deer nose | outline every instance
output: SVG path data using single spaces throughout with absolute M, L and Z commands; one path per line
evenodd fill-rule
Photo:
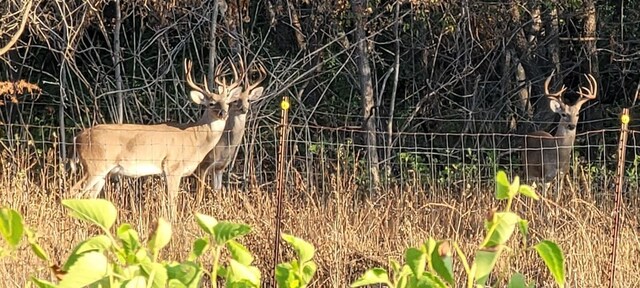
M 221 119 L 225 119 L 227 115 L 227 112 L 223 110 L 219 110 L 217 116 Z
M 576 125 L 572 124 L 568 124 L 570 125 L 567 125 L 567 128 L 570 130 L 574 130 L 576 129 Z

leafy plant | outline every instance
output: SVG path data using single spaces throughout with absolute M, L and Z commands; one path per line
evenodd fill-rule
M 466 287 L 485 287 L 499 257 L 507 247 L 506 243 L 517 229 L 526 237 L 528 230 L 528 222 L 510 210 L 515 197 L 521 195 L 536 200 L 540 199 L 533 189 L 527 185 L 521 185 L 517 175 L 511 184 L 504 171 L 499 171 L 496 177 L 496 199 L 507 201 L 505 209 L 500 212 L 492 212 L 485 223 L 486 235 L 478 249 L 471 265 L 457 243 L 448 241 L 437 241 L 431 238 L 418 247 L 408 248 L 405 252 L 405 265 L 393 260 L 389 260 L 390 272 L 383 268 L 374 268 L 366 271 L 359 279 L 352 283 L 351 287 L 358 287 L 375 284 L 382 284 L 392 287 L 454 287 L 456 283 L 452 262 L 452 249 L 456 252 L 466 274 Z M 545 240 L 532 247 L 540 256 L 560 287 L 564 287 L 565 278 L 563 253 L 555 243 Z M 508 287 L 534 287 L 533 283 L 528 282 L 523 275 L 517 273 L 511 276 Z
M 200 287 L 204 275 L 208 275 L 211 287 L 217 287 L 219 278 L 223 279 L 226 287 L 261 287 L 261 274 L 258 268 L 252 265 L 254 258 L 248 249 L 235 240 L 251 232 L 251 226 L 218 220 L 210 216 L 202 214 L 196 214 L 197 223 L 206 235 L 195 240 L 187 261 L 182 262 L 159 260 L 160 251 L 170 242 L 172 233 L 171 225 L 161 217 L 146 243 L 141 242 L 139 234 L 128 224 L 119 225 L 114 236 L 110 231 L 117 217 L 117 210 L 111 202 L 103 199 L 75 199 L 62 202 L 74 218 L 87 222 L 102 229 L 102 234 L 90 238 L 76 245 L 63 265 L 58 268 L 37 242 L 37 238 L 34 232 L 24 226 L 23 218 L 17 211 L 7 208 L 0 209 L 0 234 L 7 245 L 1 248 L 2 255 L 7 255 L 19 247 L 21 239 L 26 235 L 33 252 L 51 268 L 57 278 L 55 282 L 32 277 L 31 281 L 38 287 Z M 306 287 L 313 277 L 317 268 L 313 260 L 315 249 L 312 244 L 288 234 L 283 234 L 283 239 L 293 247 L 299 258 L 277 265 L 276 272 L 279 287 Z M 209 252 L 212 256 L 211 271 L 205 270 L 201 258 Z M 226 248 L 229 252 L 230 258 L 227 262 L 221 259 L 222 251 Z

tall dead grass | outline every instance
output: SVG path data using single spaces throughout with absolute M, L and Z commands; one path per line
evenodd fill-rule
M 284 198 L 283 231 L 303 238 L 314 244 L 317 249 L 316 259 L 319 269 L 312 287 L 346 287 L 368 268 L 386 265 L 391 257 L 400 260 L 406 247 L 417 245 L 429 237 L 458 241 L 469 256 L 483 237 L 483 222 L 489 210 L 504 205 L 494 200 L 491 183 L 487 183 L 478 191 L 465 191 L 463 195 L 437 191 L 424 191 L 413 188 L 395 189 L 364 196 L 358 193 L 346 175 L 332 175 L 331 190 L 316 194 L 290 187 Z M 556 201 L 545 200 L 535 203 L 521 200 L 513 207 L 530 221 L 530 245 L 543 238 L 556 241 L 562 248 L 566 256 L 568 287 L 601 287 L 608 284 L 608 270 L 611 247 L 613 201 L 606 195 L 595 196 L 590 194 L 566 193 Z M 73 180 L 66 180 L 53 154 L 44 156 L 39 164 L 35 164 L 35 155 L 9 153 L 5 151 L 0 159 L 0 203 L 18 210 L 25 216 L 27 224 L 38 231 L 41 243 L 53 259 L 64 261 L 74 245 L 97 231 L 67 216 L 60 203 L 64 191 L 73 184 Z M 253 232 L 241 241 L 256 255 L 256 264 L 263 272 L 263 281 L 269 286 L 272 268 L 275 204 L 275 193 L 267 188 L 244 191 L 237 190 L 218 193 L 207 192 L 205 201 L 195 202 L 195 193 L 185 192 L 180 195 L 179 217 L 174 223 L 174 234 L 170 246 L 162 251 L 162 259 L 185 259 L 195 238 L 201 235 L 192 214 L 196 211 L 221 219 L 244 222 L 253 226 Z M 119 209 L 119 223 L 129 222 L 146 238 L 163 205 L 164 185 L 158 176 L 139 179 L 124 179 L 106 186 L 106 198 L 114 202 Z M 640 265 L 639 212 L 637 199 L 627 199 L 623 211 L 616 279 L 617 287 L 640 287 L 640 274 L 636 271 Z M 535 280 L 539 287 L 553 286 L 550 276 L 533 251 L 521 249 L 523 240 L 519 237 L 510 242 L 512 248 L 502 257 L 491 280 L 500 288 L 512 272 L 520 272 Z M 51 273 L 26 247 L 0 262 L 0 274 L 6 287 L 23 287 L 31 275 L 48 278 Z M 292 252 L 284 248 L 283 259 L 290 257 Z M 456 275 L 463 275 L 458 262 Z M 191 186 L 183 181 L 183 190 Z

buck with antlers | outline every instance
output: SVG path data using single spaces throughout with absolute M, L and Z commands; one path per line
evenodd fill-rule
M 525 137 L 523 155 L 527 178 L 539 179 L 545 182 L 545 186 L 549 187 L 549 183 L 559 174 L 565 174 L 568 172 L 570 159 L 572 150 L 575 140 L 577 123 L 579 119 L 579 113 L 582 105 L 588 101 L 596 98 L 598 86 L 595 78 L 590 74 L 585 74 L 589 87 L 580 87 L 578 93 L 580 97 L 572 106 L 563 102 L 563 95 L 567 88 L 563 85 L 561 89 L 553 93 L 549 92 L 549 84 L 554 74 L 553 73 L 545 80 L 544 87 L 545 94 L 549 100 L 549 104 L 552 111 L 561 116 L 554 136 L 544 131 L 537 131 L 529 134 Z
M 84 169 L 84 177 L 71 189 L 75 193 L 87 193 L 95 199 L 101 191 L 109 173 L 135 177 L 160 174 L 165 178 L 171 217 L 176 213 L 175 199 L 178 194 L 181 178 L 192 174 L 208 153 L 215 147 L 222 135 L 229 109 L 229 104 L 239 99 L 241 92 L 240 81 L 237 79 L 227 86 L 226 81 L 220 83 L 216 92 L 210 91 L 205 77 L 203 86 L 198 86 L 191 78 L 192 61 L 185 61 L 186 82 L 191 89 L 190 96 L 194 103 L 208 107 L 198 122 L 184 124 L 172 123 L 149 125 L 127 124 L 102 124 L 83 130 L 75 139 L 75 162 L 80 162 Z M 220 65 L 216 71 L 217 76 L 222 71 Z
M 250 103 L 259 99 L 263 94 L 264 88 L 259 86 L 265 79 L 267 75 L 265 67 L 261 63 L 257 63 L 255 68 L 258 73 L 257 79 L 251 79 L 250 69 L 246 70 L 241 57 L 239 61 L 240 70 L 242 74 L 239 78 L 238 71 L 232 62 L 231 66 L 234 78 L 238 79 L 242 79 L 243 86 L 243 90 L 239 97 L 238 101 L 231 104 L 229 108 L 229 115 L 221 139 L 212 151 L 205 158 L 198 168 L 198 172 L 200 179 L 204 179 L 212 167 L 214 171 L 213 184 L 213 189 L 217 191 L 222 188 L 222 176 L 223 172 L 229 165 L 243 139 L 246 124 L 247 114 L 250 108 Z M 198 191 L 197 199 L 202 199 L 203 188 L 202 184 Z

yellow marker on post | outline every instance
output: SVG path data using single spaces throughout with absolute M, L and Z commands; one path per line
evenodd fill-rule
M 621 116 L 621 122 L 624 124 L 628 124 L 630 122 L 630 118 L 629 115 L 625 114 Z
M 290 104 L 288 100 L 289 99 L 283 99 L 281 103 L 281 109 L 284 110 L 288 110 L 290 106 Z

